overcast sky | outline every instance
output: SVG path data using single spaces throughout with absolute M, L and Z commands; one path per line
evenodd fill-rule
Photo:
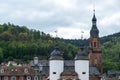
M 84 31 L 84 38 L 89 38 L 89 32 L 91 28 L 91 20 L 93 16 L 93 7 L 95 4 L 95 9 L 97 21 L 97 26 L 100 32 L 100 36 L 106 36 L 106 35 L 115 33 L 120 31 L 120 0 L 0 0 L 0 24 L 7 23 L 9 22 L 14 24 L 22 26 L 22 25 L 26 26 L 30 29 L 34 29 L 42 31 L 50 34 L 54 37 L 55 36 L 55 32 L 53 31 L 58 31 L 57 35 L 62 38 L 69 39 L 80 39 L 81 35 L 81 31 Z

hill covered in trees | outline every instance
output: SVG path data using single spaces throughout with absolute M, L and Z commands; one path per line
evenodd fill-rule
M 29 29 L 25 26 L 20 26 L 8 23 L 9 24 L 4 24 L 0 25 L 0 62 L 5 61 L 14 60 L 12 59 L 19 61 L 26 61 L 32 59 L 33 59 L 34 56 L 38 56 L 40 60 L 41 59 L 49 59 L 49 56 L 50 54 L 53 50 L 56 44 L 58 44 L 65 59 L 73 59 L 78 50 L 80 43 L 83 43 L 87 50 L 88 44 L 88 39 L 80 40 L 79 38 L 78 40 L 68 39 L 54 38 L 49 35 L 50 34 L 45 34 L 45 33 L 38 30 Z M 117 33 L 103 37 L 100 38 L 101 43 L 101 47 L 103 55 L 103 65 L 104 71 L 111 70 L 120 70 L 120 32 L 118 33 Z
M 73 58 L 73 57 L 77 52 L 77 47 L 73 45 L 69 44 L 66 43 L 62 41 L 60 41 L 56 40 L 60 38 L 54 38 L 49 35 L 50 34 L 46 34 L 43 32 L 38 31 L 40 30 L 35 30 L 31 29 L 31 30 L 24 26 L 20 26 L 8 23 L 9 24 L 6 24 L 0 25 L 0 62 L 3 61 L 7 61 L 15 59 L 25 61 L 32 59 L 33 59 L 34 56 L 39 56 L 40 59 L 48 59 L 50 54 L 53 50 L 56 44 L 58 44 L 60 48 L 63 53 L 65 59 L 69 59 Z

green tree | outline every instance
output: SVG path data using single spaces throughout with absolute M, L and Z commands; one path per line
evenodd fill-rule
M 0 49 L 0 62 L 4 61 L 3 60 L 3 52 L 1 47 Z

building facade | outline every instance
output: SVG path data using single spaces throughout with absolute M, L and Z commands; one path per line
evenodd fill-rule
M 95 16 L 95 12 L 94 10 L 92 21 L 92 27 L 90 31 L 89 46 L 89 47 L 88 51 L 85 51 L 84 46 L 83 47 L 82 42 L 80 48 L 74 59 L 75 60 L 65 60 L 64 61 L 63 56 L 58 46 L 56 46 L 54 50 L 51 52 L 49 60 L 39 60 L 36 58 L 35 57 L 34 61 L 30 61 L 30 64 L 34 69 L 39 70 L 39 66 L 40 68 L 42 65 L 41 73 L 43 76 L 43 80 L 49 80 L 47 79 L 52 80 L 101 80 L 102 74 L 102 54 L 100 48 L 99 31 L 97 27 L 97 20 Z
M 41 79 L 40 74 L 41 73 L 36 72 L 34 69 L 29 66 L 1 66 L 0 69 L 0 80 L 41 80 L 40 77 Z

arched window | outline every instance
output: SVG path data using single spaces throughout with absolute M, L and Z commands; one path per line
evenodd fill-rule
M 4 80 L 8 80 L 8 76 L 4 76 Z
M 31 78 L 32 77 L 28 76 L 27 75 L 26 80 L 31 80 Z
M 12 75 L 11 80 L 16 80 L 16 78 L 17 77 L 13 76 Z
M 38 76 L 34 76 L 34 80 L 38 80 Z
M 94 66 L 97 66 L 97 59 L 95 59 L 94 62 Z
M 4 73 L 4 69 L 1 69 L 0 72 L 3 73 Z

